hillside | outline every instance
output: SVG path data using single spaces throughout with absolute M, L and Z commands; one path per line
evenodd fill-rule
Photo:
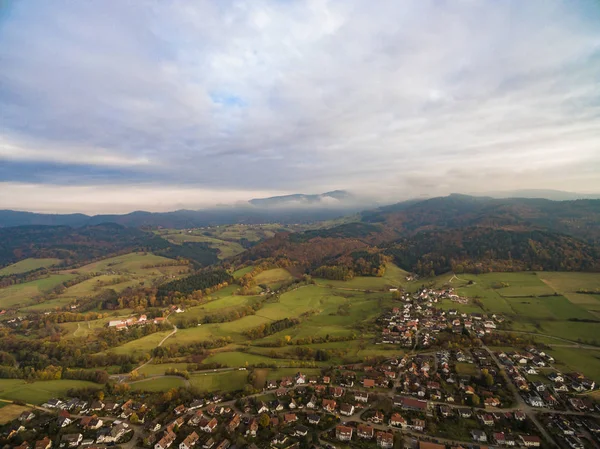
M 347 265 L 354 270 L 352 253 L 358 250 L 382 253 L 392 257 L 404 269 L 427 275 L 449 271 L 457 265 L 462 269 L 474 272 L 522 270 L 552 270 L 595 271 L 600 269 L 598 244 L 600 240 L 600 200 L 553 201 L 540 199 L 497 199 L 459 195 L 400 203 L 361 213 L 359 221 L 340 225 L 332 228 L 308 231 L 297 234 L 283 234 L 259 244 L 241 257 L 245 262 L 265 258 L 286 258 L 310 271 L 322 265 Z

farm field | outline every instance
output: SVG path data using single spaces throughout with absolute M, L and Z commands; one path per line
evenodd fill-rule
M 62 283 L 75 277 L 75 275 L 69 274 L 53 274 L 48 277 L 25 283 L 12 285 L 12 286 L 0 289 L 0 308 L 7 308 L 27 305 L 33 303 L 35 298 L 44 295 Z
M 387 264 L 385 274 L 381 277 L 374 277 L 358 276 L 348 281 L 339 281 L 316 278 L 315 281 L 320 285 L 335 288 L 345 289 L 368 290 L 387 291 L 391 288 L 397 288 L 407 284 L 406 277 L 408 273 L 393 264 Z
M 14 404 L 0 403 L 0 425 L 3 425 L 19 417 L 20 414 L 25 411 L 30 410 L 30 407 L 23 406 Z
M 40 381 L 32 383 L 27 383 L 26 381 L 18 379 L 0 379 L 0 398 L 11 400 L 18 400 L 37 405 L 41 404 L 53 397 L 64 397 L 69 389 L 78 388 L 96 388 L 101 389 L 100 385 L 91 382 L 76 380 L 60 380 Z
M 231 371 L 212 373 L 198 373 L 190 376 L 190 384 L 202 391 L 206 391 L 215 392 L 220 391 L 224 392 L 242 389 L 246 385 L 248 378 L 248 371 Z
M 222 238 L 210 235 L 206 235 L 209 231 L 191 230 L 166 230 L 159 232 L 159 235 L 171 242 L 177 244 L 181 244 L 186 242 L 207 243 L 209 247 L 213 248 L 217 250 L 219 259 L 225 259 L 236 255 L 244 251 L 244 249 L 239 242 L 233 241 L 236 238 L 230 238 L 224 237 Z
M 155 255 L 150 253 L 139 253 L 131 253 L 115 257 L 104 259 L 81 267 L 76 270 L 71 270 L 83 273 L 105 272 L 122 273 L 134 273 L 138 274 L 146 272 L 167 273 L 173 271 L 173 269 L 184 269 L 185 266 L 149 267 L 153 265 L 174 263 L 173 259 Z
M 27 258 L 16 263 L 5 267 L 0 270 L 0 276 L 4 276 L 23 273 L 41 268 L 47 268 L 59 264 L 62 260 L 55 258 Z
M 224 366 L 231 367 L 242 367 L 263 364 L 282 366 L 289 366 L 300 362 L 296 361 L 298 360 L 273 358 L 261 355 L 236 351 L 230 352 L 219 352 L 210 356 L 204 360 L 204 363 L 218 363 Z
M 138 373 L 142 375 L 151 376 L 164 375 L 167 369 L 176 369 L 182 371 L 187 369 L 189 363 L 171 363 L 157 364 L 149 363 L 143 367 L 138 370 Z
M 136 391 L 141 391 L 156 392 L 167 391 L 173 388 L 177 388 L 181 387 L 185 385 L 185 381 L 182 377 L 174 376 L 170 376 L 168 377 L 152 378 L 150 379 L 138 381 L 130 383 L 131 390 Z
M 600 350 L 579 349 L 568 347 L 554 347 L 548 351 L 556 360 L 554 367 L 564 372 L 578 371 L 600 383 Z
M 255 276 L 256 285 L 267 284 L 271 289 L 276 290 L 285 282 L 293 280 L 295 278 L 288 271 L 282 268 L 277 268 L 264 271 Z

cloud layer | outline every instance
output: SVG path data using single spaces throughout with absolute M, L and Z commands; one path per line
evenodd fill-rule
M 318 192 L 340 188 L 377 195 L 385 201 L 413 196 L 523 188 L 551 188 L 576 191 L 600 191 L 600 8 L 596 1 L 451 1 L 435 0 L 366 2 L 362 1 L 182 1 L 142 3 L 117 0 L 87 2 L 24 0 L 12 3 L 0 16 L 0 186 L 0 206 L 53 210 L 76 210 L 106 212 L 213 204 L 225 198 L 248 199 L 258 193 Z M 87 194 L 88 204 L 73 189 Z

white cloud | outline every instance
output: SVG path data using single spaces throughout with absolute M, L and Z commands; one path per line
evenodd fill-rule
M 339 188 L 382 194 L 436 194 L 459 190 L 471 192 L 493 188 L 558 188 L 572 190 L 600 191 L 598 136 L 600 129 L 600 94 L 597 75 L 600 70 L 600 6 L 592 1 L 566 0 L 440 2 L 431 0 L 366 2 L 298 1 L 157 2 L 140 9 L 138 4 L 118 1 L 50 4 L 26 0 L 16 3 L 0 29 L 2 71 L 0 77 L 0 159 L 145 169 L 154 185 L 195 184 L 201 189 L 236 192 L 253 191 L 296 191 L 312 193 Z M 45 175 L 49 183 L 64 184 L 61 176 Z M 118 183 L 127 185 L 129 173 L 124 173 Z
M 164 185 L 115 185 L 111 186 L 99 185 L 77 186 L 0 182 L 0 207 L 7 209 L 26 210 L 49 213 L 77 213 L 100 214 L 125 213 L 136 210 L 143 210 L 155 212 L 171 211 L 175 207 L 179 209 L 196 209 L 206 207 L 214 207 L 220 204 L 230 204 L 240 199 L 248 200 L 254 198 L 282 194 L 282 192 L 252 191 L 229 190 L 225 191 Z

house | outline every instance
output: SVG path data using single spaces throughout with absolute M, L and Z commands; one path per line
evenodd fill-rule
M 408 410 L 415 411 L 419 411 L 423 412 L 427 410 L 427 401 L 420 400 L 406 397 L 400 397 L 400 405 L 403 409 Z M 396 400 L 394 400 L 394 405 L 396 405 Z
M 309 430 L 307 427 L 300 425 L 298 425 L 294 430 L 293 435 L 299 437 L 303 437 L 307 435 Z
M 46 436 L 41 440 L 36 441 L 35 445 L 35 449 L 50 449 L 52 445 L 52 441 Z
M 406 420 L 398 413 L 393 413 L 390 420 L 390 425 L 393 426 L 405 428 L 407 424 Z
M 202 446 L 203 449 L 212 449 L 215 444 L 214 438 L 210 437 L 205 441 Z
M 188 408 L 190 410 L 195 410 L 200 408 L 204 406 L 205 405 L 205 401 L 202 399 L 197 399 L 193 401 L 192 402 Z
M 499 400 L 497 398 L 493 397 L 489 397 L 488 399 L 487 397 L 484 401 L 485 406 L 490 407 L 497 407 L 501 404 Z
M 386 432 L 377 432 L 376 436 L 377 444 L 380 447 L 384 449 L 391 449 L 393 446 L 394 442 L 394 438 L 392 433 Z
M 28 410 L 21 413 L 18 419 L 21 422 L 28 422 L 35 418 L 35 414 L 32 411 Z
M 267 382 L 267 384 L 266 388 L 269 389 L 276 389 L 277 387 L 277 382 L 275 380 L 271 380 Z
M 517 410 L 516 412 L 515 410 L 514 416 L 515 420 L 520 421 L 525 421 L 526 417 L 526 415 L 523 411 L 519 410 Z
M 344 403 L 340 407 L 340 414 L 347 416 L 352 416 L 350 415 L 354 414 L 354 409 L 355 409 L 353 405 Z
M 154 445 L 154 449 L 166 449 L 170 447 L 173 443 L 175 441 L 176 437 L 175 433 L 174 433 L 170 431 L 166 431 L 162 438 Z
M 290 413 L 292 414 L 285 414 L 284 417 L 284 422 L 285 424 L 289 424 L 297 421 L 298 419 L 296 414 Z
M 532 394 L 527 397 L 527 402 L 533 407 L 544 407 L 545 405 L 542 399 L 536 394 Z
M 61 445 L 66 445 L 66 447 L 75 447 L 79 446 L 79 445 L 83 439 L 83 435 L 80 433 L 76 433 L 78 434 L 66 434 L 62 436 L 61 441 Z
M 363 379 L 363 387 L 368 388 L 374 388 L 375 386 L 375 380 L 373 379 L 372 379 L 367 378 Z
M 288 440 L 288 436 L 283 434 L 279 434 L 274 437 L 274 439 L 270 442 L 274 445 L 281 444 L 286 444 L 284 443 Z
M 318 425 L 320 421 L 320 415 L 314 414 L 309 414 L 307 417 L 307 419 L 309 423 L 314 425 Z
M 330 384 L 331 380 L 329 376 L 324 376 L 322 380 L 323 384 Z
M 198 434 L 196 432 L 192 432 L 180 443 L 179 448 L 180 449 L 190 449 L 194 446 L 195 446 L 199 438 Z
M 180 415 L 186 411 L 186 409 L 184 405 L 182 404 L 178 406 L 174 409 L 174 410 L 175 415 Z
M 493 426 L 494 424 L 494 419 L 492 415 L 488 414 L 484 414 L 480 416 L 480 419 L 483 424 L 487 426 Z
M 32 446 L 28 443 L 26 441 L 24 442 L 18 446 L 15 447 L 15 449 L 32 449 Z
M 60 429 L 68 426 L 72 423 L 72 419 L 70 417 L 66 416 L 59 416 L 57 423 Z
M 307 408 L 311 409 L 315 409 L 317 406 L 317 397 L 314 395 L 312 395 L 310 399 L 306 405 Z
M 213 418 L 200 427 L 200 430 L 207 433 L 211 433 L 215 430 L 218 425 L 218 420 L 217 422 L 216 418 Z
M 383 422 L 384 420 L 384 414 L 380 411 L 376 411 L 374 416 L 368 419 L 372 422 L 378 424 Z
M 334 398 L 339 398 L 343 396 L 344 394 L 344 389 L 340 387 L 334 387 L 331 389 L 331 393 Z
M 524 435 L 519 435 L 522 445 L 526 446 L 527 447 L 539 447 L 541 444 L 541 440 L 538 436 Z
M 487 442 L 487 437 L 486 433 L 478 429 L 475 429 L 471 430 L 471 435 L 472 439 L 476 442 L 483 443 Z
M 419 449 L 445 449 L 445 445 L 441 444 L 434 443 L 422 441 L 419 441 Z
M 424 420 L 420 419 L 413 419 L 411 422 L 411 428 L 416 431 L 424 431 L 425 427 L 426 424 Z
M 231 443 L 228 439 L 224 439 L 216 448 L 217 449 L 227 449 L 230 447 Z
M 85 416 L 81 418 L 80 422 L 80 426 L 87 430 L 96 430 L 103 426 L 103 420 L 97 417 L 97 415 L 92 415 L 94 416 Z
M 355 394 L 355 400 L 359 402 L 367 403 L 368 402 L 369 394 L 366 392 L 361 392 L 357 391 Z
M 468 408 L 459 408 L 458 411 L 460 417 L 463 418 L 470 418 L 472 415 L 472 409 Z
M 45 403 L 41 406 L 48 408 L 58 408 L 63 402 L 58 399 L 52 398 Z
M 267 413 L 269 412 L 269 408 L 267 406 L 265 402 L 261 401 L 257 409 L 257 413 L 259 414 L 263 413 Z
M 339 426 L 336 426 L 336 438 L 341 441 L 349 441 L 352 439 L 353 429 L 352 427 L 345 426 L 341 425 L 337 425 Z
M 246 431 L 246 435 L 248 436 L 255 437 L 259 428 L 258 420 L 254 417 L 249 423 Z
M 295 381 L 297 385 L 305 384 L 306 382 L 306 377 L 304 374 L 298 373 L 296 376 Z
M 357 435 L 359 438 L 368 439 L 372 439 L 374 435 L 374 428 L 368 425 L 364 424 L 359 424 L 357 430 Z
M 496 432 L 491 436 L 493 436 L 493 440 L 497 445 L 501 445 L 502 446 L 506 445 L 506 440 L 505 433 L 503 432 Z
M 322 402 L 322 408 L 329 412 L 333 412 L 337 408 L 337 404 L 335 400 L 325 399 Z
M 240 416 L 241 415 L 235 414 L 232 418 L 227 425 L 227 430 L 230 432 L 232 432 L 239 427 L 241 421 Z

